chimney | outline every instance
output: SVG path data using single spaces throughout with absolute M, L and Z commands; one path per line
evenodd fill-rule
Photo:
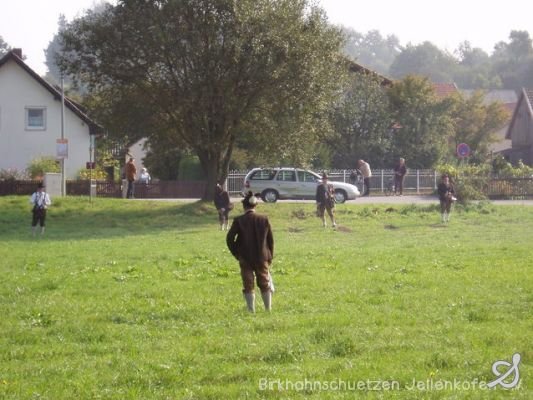
M 12 53 L 19 57 L 21 60 L 22 58 L 22 49 L 20 48 L 13 48 L 12 51 Z

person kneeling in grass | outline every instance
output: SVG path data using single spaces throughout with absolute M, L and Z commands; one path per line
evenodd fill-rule
M 267 217 L 256 213 L 255 209 L 258 203 L 258 199 L 250 190 L 242 201 L 244 214 L 235 218 L 226 236 L 227 245 L 233 256 L 239 261 L 243 286 L 243 293 L 248 310 L 253 313 L 255 308 L 254 275 L 261 293 L 266 311 L 271 311 L 272 294 L 274 290 L 269 269 L 272 262 L 274 251 L 274 240 L 270 224 Z

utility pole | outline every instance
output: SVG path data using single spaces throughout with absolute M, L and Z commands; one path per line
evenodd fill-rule
M 61 77 L 61 138 L 62 142 L 65 138 L 64 136 L 65 126 L 65 110 L 64 87 L 64 78 L 62 72 Z M 66 194 L 65 168 L 65 157 L 61 157 L 61 195 L 63 198 Z

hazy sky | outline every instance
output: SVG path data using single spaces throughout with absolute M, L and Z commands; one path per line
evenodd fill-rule
M 510 30 L 527 30 L 533 37 L 533 0 L 507 0 L 502 2 L 465 0 L 447 0 L 443 1 L 421 0 L 372 0 L 368 1 L 348 0 L 317 0 L 326 11 L 331 22 L 351 27 L 362 33 L 376 28 L 384 36 L 395 33 L 403 46 L 408 43 L 419 44 L 427 39 L 442 49 L 455 50 L 460 42 L 467 40 L 475 47 L 480 47 L 491 54 L 495 42 L 508 41 Z M 60 14 L 64 14 L 69 22 L 85 10 L 93 7 L 95 0 L 0 0 L 0 35 L 10 46 L 22 48 L 27 64 L 41 75 L 46 72 L 44 50 L 57 31 L 57 23 Z

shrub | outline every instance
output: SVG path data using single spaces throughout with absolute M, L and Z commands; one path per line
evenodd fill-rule
M 0 169 L 0 180 L 21 180 L 26 178 L 27 177 L 25 173 L 16 169 L 17 168 L 8 168 L 6 169 Z
M 59 162 L 55 158 L 51 157 L 41 157 L 35 159 L 31 161 L 26 170 L 27 173 L 31 179 L 42 178 L 46 172 L 55 173 L 61 172 Z
M 87 180 L 91 179 L 102 180 L 106 180 L 108 177 L 106 171 L 99 166 L 97 166 L 96 169 L 93 169 L 91 174 L 91 170 L 87 169 L 81 169 L 79 170 L 77 175 L 79 180 Z
M 455 166 L 448 164 L 437 166 L 437 170 L 440 175 L 445 174 L 449 175 L 452 182 L 455 184 L 456 196 L 461 203 L 465 204 L 473 200 L 483 200 L 487 198 L 486 194 L 487 192 L 488 182 L 491 170 L 491 166 L 486 164 L 478 165 Z

